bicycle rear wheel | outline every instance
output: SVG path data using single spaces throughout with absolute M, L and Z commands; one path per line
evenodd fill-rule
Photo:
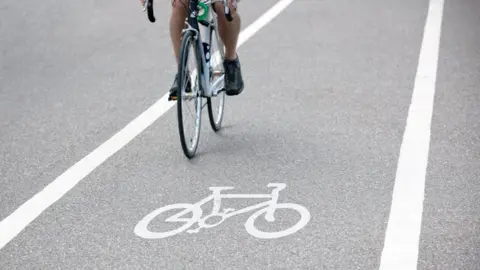
M 178 75 L 179 73 L 179 82 L 180 90 L 177 94 L 177 105 L 178 123 L 180 139 L 183 151 L 186 157 L 190 159 L 195 156 L 198 146 L 200 134 L 201 124 L 202 98 L 200 94 L 200 86 L 201 62 L 197 45 L 193 32 L 187 30 L 183 37 L 181 49 L 181 54 Z M 193 132 L 189 132 L 186 129 L 187 124 L 183 121 L 188 120 L 189 116 L 193 116 Z M 188 107 L 189 103 L 193 103 L 193 110 L 189 110 Z M 189 60 L 193 63 L 192 67 L 188 68 Z M 193 135 L 191 139 L 188 135 Z
M 219 37 L 218 32 L 217 21 L 215 17 L 215 22 L 214 27 L 210 36 L 211 38 L 210 42 L 211 46 L 210 56 L 211 54 L 210 64 L 211 70 L 210 87 L 214 87 L 213 91 L 217 95 L 207 98 L 208 113 L 210 122 L 212 128 L 215 132 L 220 130 L 223 118 L 225 101 L 224 80 L 225 73 L 223 65 L 224 53 L 224 45 Z

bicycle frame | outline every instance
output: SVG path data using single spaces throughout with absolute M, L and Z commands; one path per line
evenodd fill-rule
M 206 21 L 204 20 L 198 20 L 198 4 L 200 0 L 190 0 L 189 5 L 189 14 L 186 21 L 187 28 L 182 31 L 183 35 L 188 31 L 193 32 L 196 48 L 198 49 L 197 53 L 201 58 L 201 65 L 202 69 L 197 73 L 200 77 L 200 92 L 202 97 L 211 97 L 217 95 L 213 91 L 220 82 L 221 84 L 221 80 L 217 80 L 217 82 L 210 86 L 210 62 L 207 62 L 205 57 L 206 53 L 203 46 L 203 42 L 207 42 L 211 49 L 211 39 L 212 33 L 218 25 L 212 22 L 212 9 L 211 0 L 201 1 L 203 3 L 209 7 Z M 227 19 L 231 20 L 230 12 L 225 0 L 223 0 L 225 8 L 225 15 Z M 202 31 L 206 35 L 205 31 L 208 31 L 208 40 L 202 40 Z M 212 59 L 213 55 L 210 55 L 210 59 Z M 200 28 L 201 24 L 204 28 Z

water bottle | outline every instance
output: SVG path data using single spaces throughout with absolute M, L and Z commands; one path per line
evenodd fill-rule
M 210 49 L 211 31 L 210 27 L 207 27 L 199 23 L 199 30 L 204 53 L 205 60 L 207 64 L 207 68 L 203 71 L 205 73 L 203 74 L 209 81 L 210 75 L 211 77 L 210 70 L 209 68 L 208 68 L 211 56 Z M 203 12 L 204 13 L 200 12 L 201 15 L 199 19 L 200 21 L 200 19 L 205 21 L 209 19 L 209 13 L 208 6 L 201 2 L 199 2 L 199 7 Z M 211 89 L 206 88 L 204 94 L 207 96 L 211 96 L 212 93 L 210 91 Z
M 210 38 L 211 32 L 209 28 L 204 26 L 201 24 L 199 24 L 201 38 L 202 38 L 203 49 L 205 54 L 205 59 L 207 63 L 208 64 L 210 60 Z M 204 4 L 203 2 L 199 2 L 199 21 L 207 21 L 209 16 L 209 9 L 208 5 Z

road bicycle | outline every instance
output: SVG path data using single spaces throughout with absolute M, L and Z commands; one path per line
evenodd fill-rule
M 182 41 L 178 69 L 180 93 L 177 93 L 177 114 L 180 139 L 183 151 L 186 157 L 190 159 L 194 157 L 197 151 L 200 135 L 202 112 L 205 105 L 207 105 L 209 118 L 212 129 L 216 132 L 220 130 L 224 114 L 225 97 L 224 82 L 224 78 L 225 74 L 223 66 L 224 50 L 224 45 L 218 34 L 218 26 L 217 15 L 213 10 L 211 0 L 189 0 L 188 15 L 186 21 L 186 27 L 182 33 Z M 185 125 L 184 121 L 187 116 L 183 111 L 189 101 L 193 101 L 194 107 L 194 129 L 192 138 L 187 138 L 189 133 L 185 130 Z M 153 9 L 153 0 L 146 0 L 144 8 L 147 12 L 149 19 L 152 23 L 156 21 Z M 193 48 L 193 59 L 195 63 L 191 73 L 187 65 L 188 58 L 190 54 L 189 48 Z M 232 21 L 232 16 L 228 6 L 225 0 L 223 0 L 225 9 L 225 15 L 228 21 Z M 212 45 L 218 46 L 218 51 L 212 54 Z M 216 65 L 212 64 L 212 60 L 218 60 Z M 219 106 L 214 105 L 216 100 Z M 206 99 L 206 103 L 202 102 Z
M 194 204 L 181 203 L 164 206 L 151 212 L 138 222 L 134 229 L 134 233 L 140 237 L 148 239 L 157 239 L 166 238 L 184 232 L 186 229 L 188 233 L 197 233 L 203 228 L 208 229 L 219 225 L 228 218 L 254 210 L 259 209 L 248 218 L 244 225 L 247 232 L 252 236 L 263 239 L 270 239 L 282 237 L 295 233 L 304 227 L 310 221 L 310 213 L 305 207 L 298 204 L 290 203 L 277 203 L 280 190 L 285 189 L 286 185 L 282 183 L 270 183 L 266 186 L 274 188 L 270 194 L 222 194 L 221 191 L 234 189 L 231 187 L 210 187 L 211 195 Z M 297 211 L 300 215 L 300 220 L 294 225 L 284 230 L 272 232 L 264 232 L 255 227 L 255 222 L 261 215 L 265 215 L 265 220 L 271 222 L 275 221 L 274 214 L 277 209 L 288 209 Z M 161 232 L 152 232 L 148 227 L 151 221 L 163 213 L 176 209 L 185 209 L 166 219 L 165 222 L 181 222 L 185 223 L 183 226 L 169 231 Z M 238 210 L 231 208 L 221 210 L 221 199 L 270 199 L 264 202 Z M 202 218 L 203 211 L 201 206 L 213 200 L 213 208 L 210 214 Z M 206 220 L 220 218 L 219 221 L 208 224 Z M 181 218 L 183 215 L 191 214 L 191 218 Z M 196 223 L 199 227 L 188 230 Z

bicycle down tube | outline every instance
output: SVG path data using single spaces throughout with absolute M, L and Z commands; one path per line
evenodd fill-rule
M 201 76 L 201 93 L 203 97 L 210 97 L 214 95 L 212 87 L 209 83 L 210 75 L 209 63 L 207 63 L 205 54 L 200 26 L 200 24 L 205 27 L 205 31 L 208 31 L 208 37 L 206 41 L 211 48 L 212 44 L 211 43 L 212 27 L 218 27 L 211 24 L 208 20 L 207 22 L 198 20 L 198 10 L 199 0 L 189 0 L 189 15 L 187 19 L 187 23 L 188 27 L 184 31 L 194 31 L 196 39 L 195 40 L 196 46 L 198 53 L 201 57 L 201 63 L 202 70 L 196 73 Z M 227 3 L 227 0 L 223 0 L 225 8 L 225 15 L 228 21 L 233 20 L 230 10 Z M 210 8 L 214 8 L 211 4 L 211 0 L 204 1 L 207 3 Z M 209 9 L 208 13 L 215 12 L 210 10 Z M 207 20 L 209 19 L 207 16 Z

